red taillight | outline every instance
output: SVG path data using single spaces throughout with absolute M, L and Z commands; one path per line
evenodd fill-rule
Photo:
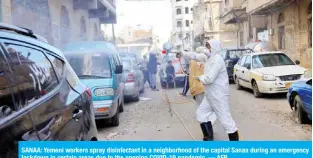
M 90 89 L 88 88 L 86 88 L 86 91 L 89 97 L 92 97 L 92 94 Z
M 134 82 L 134 75 L 132 74 L 128 74 L 127 80 L 126 81 L 127 83 Z

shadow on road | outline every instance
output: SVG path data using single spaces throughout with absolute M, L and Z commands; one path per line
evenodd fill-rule
M 260 99 L 276 100 L 286 99 L 286 97 L 287 93 L 280 93 L 276 94 L 263 94 L 263 95 Z M 253 95 L 253 90 L 245 88 L 242 90 L 244 91 L 251 94 L 253 96 L 251 97 L 255 97 Z

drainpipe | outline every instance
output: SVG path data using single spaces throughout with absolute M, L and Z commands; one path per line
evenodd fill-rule
M 298 31 L 299 36 L 298 34 L 299 38 L 299 47 L 298 45 L 300 55 L 300 59 L 299 60 L 302 66 L 303 66 L 302 54 L 305 52 L 301 52 L 301 32 L 300 27 L 298 27 L 299 28 L 295 30 L 299 30 Z M 301 22 L 300 17 L 301 19 L 300 12 L 300 3 L 296 3 L 298 4 L 298 22 L 299 26 L 300 26 L 301 26 Z
M 0 0 L 0 22 L 4 22 L 1 20 L 3 19 L 2 16 L 3 15 L 2 12 L 2 7 L 3 9 L 2 4 L 2 0 Z
M 113 43 L 116 47 L 116 39 L 115 35 L 114 24 L 112 24 L 112 31 L 113 39 Z

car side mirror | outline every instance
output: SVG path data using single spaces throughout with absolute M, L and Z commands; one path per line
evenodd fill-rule
M 116 68 L 115 72 L 116 74 L 120 74 L 123 73 L 123 65 L 117 65 Z
M 300 61 L 298 60 L 295 61 L 296 65 L 300 65 Z

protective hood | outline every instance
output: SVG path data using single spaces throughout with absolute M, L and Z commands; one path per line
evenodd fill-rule
M 220 40 L 212 39 L 207 41 L 210 45 L 211 47 L 211 53 L 214 54 L 222 50 L 222 42 Z

